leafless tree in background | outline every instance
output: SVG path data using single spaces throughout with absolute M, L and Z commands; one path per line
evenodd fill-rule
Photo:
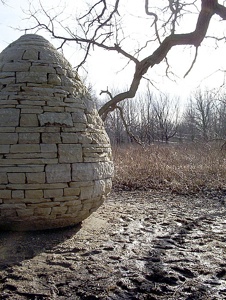
M 55 38 L 61 40 L 61 46 L 69 42 L 76 42 L 84 51 L 84 55 L 79 64 L 81 66 L 96 46 L 106 50 L 116 52 L 127 59 L 127 63 L 134 63 L 134 73 L 128 89 L 115 95 L 99 109 L 99 113 L 104 120 L 109 112 L 115 109 L 118 103 L 121 101 L 135 96 L 142 79 L 149 69 L 164 61 L 166 64 L 166 76 L 169 71 L 168 53 L 173 47 L 181 45 L 187 45 L 194 46 L 195 50 L 195 56 L 190 68 L 185 75 L 189 73 L 197 57 L 199 47 L 206 36 L 207 30 L 215 14 L 219 17 L 217 21 L 226 20 L 226 6 L 219 4 L 217 0 L 199 0 L 181 1 L 183 0 L 153 1 L 145 0 L 143 5 L 141 1 L 137 6 L 144 5 L 143 9 L 150 22 L 148 27 L 143 29 L 148 35 L 147 39 L 144 44 L 135 49 L 126 47 L 128 40 L 123 31 L 123 18 L 121 15 L 121 7 L 124 2 L 123 0 L 101 0 L 91 1 L 82 15 L 78 15 L 72 22 L 73 26 L 68 26 L 60 18 L 60 14 L 53 14 L 53 11 L 45 9 L 45 4 L 40 1 L 40 8 L 30 8 L 29 16 L 35 23 L 34 27 L 26 30 L 35 29 L 42 29 L 46 30 Z M 183 18 L 194 13 L 197 15 L 195 22 L 190 24 L 191 30 L 187 33 L 177 33 L 184 30 L 183 23 Z M 219 37 L 217 31 L 212 38 L 216 38 L 216 41 L 220 41 L 224 37 Z M 56 30 L 59 25 L 61 30 Z M 44 17 L 41 17 L 40 11 Z M 154 80 L 149 78 L 150 81 Z
M 121 107 L 124 111 L 124 120 L 128 129 L 131 134 L 129 136 L 123 122 L 120 113 L 117 109 L 109 113 L 105 122 L 105 127 L 111 139 L 113 145 L 124 144 L 133 142 L 137 140 L 141 145 L 148 145 L 157 142 L 208 142 L 213 141 L 221 143 L 226 140 L 226 113 L 225 92 L 219 93 L 214 90 L 198 90 L 190 95 L 190 99 L 183 114 L 178 110 L 179 106 L 178 99 L 169 96 L 158 94 L 156 95 L 150 92 L 150 90 L 145 93 L 139 94 L 133 99 L 128 99 L 122 102 Z M 131 138 L 133 136 L 137 139 Z
M 156 130 L 158 138 L 160 141 L 168 143 L 170 139 L 171 139 L 176 135 L 178 127 L 178 122 L 179 112 L 178 103 L 172 103 L 172 101 L 168 96 L 164 96 L 160 95 L 152 104 L 154 117 L 155 118 Z
M 202 91 L 197 91 L 194 97 L 195 105 L 195 115 L 196 125 L 201 134 L 202 137 L 204 141 L 208 141 L 210 134 L 212 122 L 213 114 L 214 100 L 212 96 L 211 98 L 211 93 L 207 91 L 204 93 L 200 92 Z
M 215 90 L 198 90 L 190 96 L 190 100 L 183 115 L 181 124 L 180 129 L 184 138 L 189 141 L 215 141 L 217 140 L 221 141 L 226 139 L 226 104 L 224 100 L 225 98 L 225 92 L 220 93 Z
M 188 140 L 194 142 L 197 137 L 197 132 L 195 116 L 195 107 L 194 102 L 192 98 L 190 98 L 189 102 L 183 115 L 183 122 L 181 130 L 182 131 L 182 135 Z

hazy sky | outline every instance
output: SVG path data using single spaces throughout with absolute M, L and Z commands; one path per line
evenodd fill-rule
M 153 79 L 158 82 L 159 89 L 167 93 L 176 94 L 185 97 L 191 92 L 201 85 L 202 80 L 218 69 L 226 69 L 225 52 L 226 49 L 214 49 L 209 45 L 205 48 L 200 48 L 197 61 L 193 69 L 187 78 L 183 80 L 183 76 L 189 68 L 193 58 L 194 52 L 193 48 L 187 49 L 182 51 L 181 47 L 174 48 L 170 53 L 169 57 L 178 75 L 177 83 L 167 80 L 162 76 L 163 72 L 161 64 L 156 66 L 148 72 L 149 78 Z M 122 58 L 116 54 L 101 50 L 96 52 L 96 55 L 89 61 L 89 80 L 97 92 L 108 87 L 122 88 L 130 84 L 134 71 L 134 65 L 130 64 L 128 70 L 119 72 L 125 65 L 126 63 Z M 1 31 L 0 40 L 0 51 L 2 51 L 7 45 L 21 36 L 25 32 L 14 29 L 19 27 L 22 28 L 29 27 L 30 21 L 26 19 L 26 15 L 22 12 L 28 10 L 28 0 L 6 0 L 7 5 L 0 4 L 0 27 Z M 203 86 L 218 87 L 223 81 L 223 73 L 217 75 L 211 76 L 203 82 Z M 77 53 L 72 43 L 69 47 L 64 50 L 64 54 L 73 66 L 76 60 Z M 138 39 L 139 37 L 139 26 L 142 26 L 142 19 L 137 19 L 137 23 L 131 22 L 128 17 L 127 24 L 133 32 L 138 31 Z M 138 7 L 136 1 L 130 2 L 131 14 L 142 12 L 137 11 Z M 72 6 L 68 5 L 66 13 L 71 12 L 76 9 L 74 0 L 70 0 L 66 2 L 74 5 Z M 49 0 L 42 3 L 46 3 L 50 6 L 57 3 L 63 3 L 55 0 Z M 221 29 L 226 29 L 226 21 L 220 23 Z M 32 0 L 32 4 L 34 7 L 37 0 Z M 140 5 L 138 9 L 143 10 L 144 6 Z M 44 37 L 51 39 L 42 32 L 41 32 Z M 147 84 L 144 80 L 143 87 Z M 50 41 L 54 44 L 57 44 L 52 40 Z M 212 27 L 209 30 L 214 31 Z

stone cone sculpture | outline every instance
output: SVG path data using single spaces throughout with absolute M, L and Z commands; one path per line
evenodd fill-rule
M 34 230 L 58 228 L 77 224 L 86 218 L 102 204 L 106 196 L 110 192 L 113 173 L 113 164 L 109 139 L 93 102 L 80 79 L 63 56 L 44 38 L 37 35 L 29 34 L 21 37 L 6 48 L 0 55 L 0 229 L 13 230 Z

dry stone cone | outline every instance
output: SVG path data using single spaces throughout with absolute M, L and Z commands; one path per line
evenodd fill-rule
M 86 218 L 102 204 L 111 187 L 111 179 L 113 175 L 113 166 L 109 139 L 93 102 L 80 79 L 63 56 L 45 39 L 37 35 L 29 34 L 21 37 L 6 48 L 0 55 L 0 229 L 21 230 L 34 230 L 64 227 L 79 223 Z

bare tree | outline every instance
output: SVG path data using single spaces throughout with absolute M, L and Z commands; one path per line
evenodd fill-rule
M 68 26 L 64 26 L 59 14 L 53 16 L 53 11 L 45 9 L 44 4 L 40 1 L 40 7 L 35 9 L 31 7 L 29 12 L 29 16 L 35 23 L 34 27 L 26 30 L 35 29 L 45 29 L 55 38 L 61 40 L 61 46 L 68 42 L 76 42 L 84 51 L 84 55 L 79 65 L 80 66 L 86 61 L 91 51 L 97 47 L 110 51 L 115 51 L 127 59 L 128 63 L 132 62 L 134 65 L 134 73 L 128 89 L 115 95 L 99 109 L 99 113 L 104 121 L 109 112 L 115 109 L 120 101 L 131 98 L 135 96 L 141 81 L 148 70 L 163 61 L 166 63 L 166 75 L 169 75 L 168 53 L 174 46 L 187 45 L 194 46 L 195 50 L 195 56 L 190 68 L 185 75 L 190 72 L 196 60 L 199 48 L 203 40 L 206 36 L 209 25 L 215 14 L 221 19 L 226 20 L 226 6 L 219 4 L 217 0 L 197 0 L 181 1 L 183 0 L 153 1 L 145 0 L 144 9 L 146 16 L 152 22 L 152 26 L 144 29 L 148 34 L 147 41 L 136 49 L 127 49 L 125 42 L 126 38 L 123 32 L 121 9 L 122 0 L 101 0 L 91 1 L 85 13 L 79 16 L 75 19 L 73 28 Z M 195 29 L 189 32 L 177 33 L 183 31 L 182 21 L 185 16 L 194 12 L 198 15 L 194 25 L 191 21 L 190 27 Z M 44 19 L 40 16 L 40 11 L 43 13 Z M 141 53 L 145 53 L 145 57 L 141 58 Z M 216 31 L 214 38 L 219 38 Z M 56 30 L 58 26 L 61 30 Z M 139 3 L 137 6 L 143 5 Z
M 174 137 L 176 135 L 178 127 L 178 122 L 179 114 L 178 103 L 177 103 L 168 97 L 170 96 L 164 96 L 160 95 L 159 99 L 158 97 L 154 102 L 152 102 L 153 113 L 155 117 L 155 121 L 157 134 L 158 138 L 163 142 L 164 140 L 167 144 L 168 143 L 170 139 Z
M 152 105 L 152 104 L 154 100 L 154 95 L 151 93 L 149 88 L 148 87 L 147 93 L 142 95 L 142 98 L 141 95 L 139 100 L 138 98 L 139 104 L 140 118 L 140 126 L 139 133 L 140 140 L 144 142 L 145 143 L 150 144 L 156 140 L 156 124 L 153 112 Z
M 197 128 L 201 134 L 203 141 L 207 141 L 211 135 L 213 116 L 214 98 L 212 97 L 211 92 L 206 91 L 202 93 L 200 90 L 195 93 L 194 99 L 195 105 L 195 119 Z
M 215 134 L 216 138 L 220 140 L 226 140 L 226 107 L 225 92 L 221 93 L 221 94 L 214 98 L 214 108 L 213 123 L 213 127 Z
M 182 129 L 184 139 L 190 141 L 194 142 L 197 137 L 197 131 L 195 115 L 195 105 L 191 98 L 187 106 L 183 116 Z

